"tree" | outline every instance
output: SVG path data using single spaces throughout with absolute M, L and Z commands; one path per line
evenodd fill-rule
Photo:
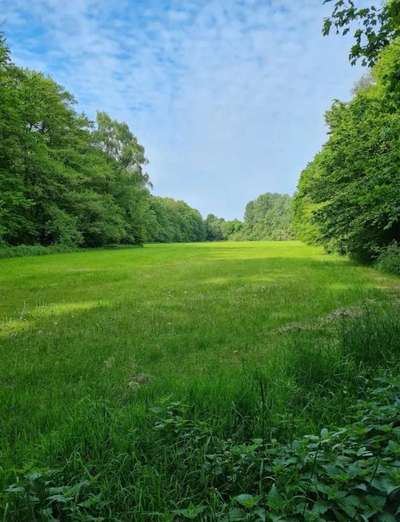
M 209 214 L 204 222 L 205 226 L 205 232 L 207 241 L 219 241 L 231 239 L 236 239 L 242 228 L 243 224 L 239 219 L 231 220 L 226 220 L 223 218 L 219 218 L 213 214 Z
M 213 214 L 208 214 L 205 221 L 206 233 L 206 239 L 209 241 L 220 241 L 226 239 L 224 228 L 225 221 L 223 218 L 219 218 Z
M 380 8 L 373 5 L 370 7 L 363 8 L 356 7 L 356 0 L 324 0 L 324 3 L 336 2 L 331 17 L 324 19 L 323 32 L 324 36 L 329 35 L 333 28 L 337 34 L 345 35 L 350 32 L 352 25 L 356 26 L 353 36 L 355 42 L 351 48 L 349 55 L 349 60 L 353 65 L 360 59 L 363 66 L 373 66 L 376 62 L 382 49 L 389 45 L 394 39 L 400 35 L 400 2 L 397 0 L 389 0 Z
M 30 228 L 30 224 L 24 215 L 28 210 L 32 203 L 30 199 L 25 196 L 23 180 L 18 174 L 22 169 L 20 158 L 24 150 L 20 137 L 21 132 L 20 117 L 16 108 L 18 100 L 18 87 L 23 73 L 11 64 L 8 48 L 3 37 L 0 35 L 0 243 L 6 243 L 8 238 L 12 238 Z
M 147 241 L 154 242 L 185 242 L 202 241 L 206 239 L 205 232 L 205 228 L 200 212 L 192 208 L 186 203 L 182 201 L 177 201 L 171 198 L 164 198 L 152 196 L 149 200 L 149 207 L 147 217 L 146 231 L 145 236 Z
M 310 194 L 313 184 L 319 179 L 322 174 L 321 163 L 323 153 L 319 153 L 307 166 L 301 173 L 297 189 L 293 202 L 293 227 L 297 238 L 307 243 L 317 243 L 320 236 L 320 230 L 318 224 L 313 221 L 313 216 L 319 205 L 314 202 Z
M 303 172 L 298 186 L 296 220 L 308 226 L 316 226 L 318 240 L 329 247 L 362 260 L 369 261 L 375 258 L 381 249 L 400 238 L 400 92 L 399 81 L 400 59 L 400 37 L 384 50 L 372 71 L 373 82 L 358 89 L 350 103 L 335 102 L 327 115 L 327 122 L 330 130 L 328 141 L 310 168 Z M 312 211 L 306 215 L 300 211 L 308 206 Z
M 92 135 L 94 146 L 104 154 L 109 168 L 112 168 L 114 174 L 112 182 L 106 191 L 112 194 L 122 213 L 125 229 L 121 242 L 132 243 L 143 243 L 145 232 L 145 216 L 147 207 L 148 191 L 147 187 L 151 185 L 148 175 L 144 171 L 144 166 L 148 163 L 145 157 L 144 149 L 130 130 L 127 124 L 112 120 L 105 112 L 99 112 L 97 116 L 95 129 Z
M 238 234 L 234 235 L 237 239 L 260 240 L 285 240 L 294 238 L 294 231 L 292 225 L 293 212 L 292 209 L 292 199 L 289 195 L 281 194 L 266 193 L 261 195 L 255 200 L 248 203 L 246 207 L 243 226 Z
M 99 113 L 95 124 L 75 111 L 73 97 L 54 81 L 37 72 L 19 68 L 12 64 L 4 39 L 0 39 L 0 242 L 13 245 L 39 243 L 45 245 L 60 243 L 70 245 L 97 246 L 113 243 L 139 243 L 143 242 L 145 212 L 147 207 L 149 180 L 143 169 L 146 162 L 143 149 L 126 124 L 117 122 L 104 113 Z

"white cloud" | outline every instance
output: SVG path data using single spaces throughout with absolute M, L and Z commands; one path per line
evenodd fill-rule
M 96 109 L 108 111 L 113 116 L 128 122 L 144 144 L 150 161 L 149 169 L 157 193 L 185 199 L 205 213 L 212 212 L 229 217 L 239 216 L 248 200 L 265 191 L 293 192 L 299 172 L 325 140 L 323 114 L 332 98 L 348 98 L 353 82 L 361 73 L 347 64 L 348 41 L 338 38 L 321 38 L 322 17 L 330 10 L 319 0 L 149 0 L 143 2 L 124 0 L 116 3 L 105 0 L 16 0 L 12 3 L 0 0 L 5 30 L 18 63 L 44 70 L 69 89 L 79 99 L 80 107 L 93 116 Z

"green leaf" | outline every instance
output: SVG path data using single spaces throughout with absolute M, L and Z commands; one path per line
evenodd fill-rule
M 357 510 L 356 508 L 359 507 L 360 503 L 359 499 L 356 497 L 351 495 L 349 496 L 339 500 L 338 504 L 340 505 L 340 506 L 345 512 L 352 520 L 355 517 Z
M 275 484 L 273 484 L 267 496 L 267 502 L 269 507 L 275 510 L 279 509 L 282 505 L 283 504 L 283 500 Z
M 190 520 L 194 520 L 205 510 L 205 506 L 199 505 L 201 506 L 191 506 L 185 509 L 181 509 L 177 510 L 174 511 L 174 514 L 178 515 Z
M 327 512 L 329 508 L 329 506 L 326 502 L 320 501 L 316 501 L 318 502 L 315 502 L 312 508 L 312 512 L 318 514 L 323 514 Z
M 235 500 L 241 505 L 247 509 L 251 509 L 257 505 L 259 501 L 259 497 L 248 494 L 242 494 L 240 495 L 235 497 Z

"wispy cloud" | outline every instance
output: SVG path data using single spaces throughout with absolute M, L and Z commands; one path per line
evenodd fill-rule
M 211 211 L 229 217 L 239 216 L 248 200 L 265 191 L 293 192 L 299 172 L 312 157 L 325 139 L 323 115 L 332 98 L 348 98 L 352 85 L 361 72 L 347 64 L 347 40 L 321 37 L 321 21 L 329 9 L 319 0 L 124 0 L 115 3 L 105 0 L 13 0 L 0 0 L 4 31 L 11 44 L 15 60 L 23 65 L 43 70 L 69 89 L 77 98 L 82 109 L 93 117 L 97 109 L 108 111 L 112 116 L 127 121 L 146 147 L 150 163 L 149 169 L 157 193 L 184 199 L 206 213 Z

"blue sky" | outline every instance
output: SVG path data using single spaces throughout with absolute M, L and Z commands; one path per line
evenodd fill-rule
M 321 0 L 0 0 L 0 28 L 5 32 L 16 63 L 43 71 L 67 88 L 78 100 L 80 109 L 93 118 L 97 110 L 104 110 L 114 117 L 127 122 L 145 147 L 149 163 L 148 169 L 156 194 L 185 200 L 206 215 L 209 211 L 227 218 L 242 217 L 246 202 L 267 191 L 293 193 L 299 174 L 326 140 L 324 113 L 334 98 L 348 100 L 354 83 L 362 74 L 362 70 L 350 66 L 347 60 L 349 40 L 336 37 L 322 38 L 321 24 L 331 7 L 322 5 Z

